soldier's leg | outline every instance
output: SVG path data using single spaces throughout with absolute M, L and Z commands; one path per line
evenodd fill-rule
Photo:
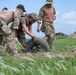
M 3 34 L 1 29 L 2 25 L 1 22 L 1 18 L 0 21 L 0 54 L 2 54 L 4 52 L 2 44 L 3 40 Z
M 4 47 L 6 43 L 5 39 L 3 35 L 3 33 L 0 27 L 0 45 L 4 45 L 2 46 Z
M 8 27 L 4 21 L 1 21 L 1 22 L 3 25 L 1 28 L 6 39 L 7 45 L 7 50 L 9 53 L 13 53 L 13 54 L 17 53 L 16 42 L 15 38 L 12 34 L 12 32 L 10 28 L 8 28 Z
M 1 34 L 0 36 L 0 45 L 2 45 L 3 40 L 3 36 Z
M 26 39 L 25 34 L 22 30 L 22 32 L 19 32 L 18 37 L 19 42 L 20 42 L 23 47 L 24 50 L 26 47 Z
M 44 32 L 47 38 L 47 42 L 50 47 L 50 49 L 52 49 L 54 40 L 55 35 L 55 31 L 53 25 L 53 23 L 49 23 L 45 22 L 44 25 L 45 31 Z
M 1 28 L 0 29 L 0 45 L 2 45 L 3 40 L 3 36 Z
M 4 36 L 2 35 L 0 35 L 0 45 L 2 45 L 4 47 L 6 43 L 6 40 Z
M 3 36 L 3 40 L 2 42 L 3 48 L 5 46 L 6 42 L 5 36 Z
M 47 41 L 49 45 L 50 49 L 52 49 L 54 44 L 54 39 L 53 34 L 51 34 L 47 36 Z
M 47 41 L 50 47 L 50 49 L 52 49 L 54 44 L 55 35 L 55 31 L 53 27 L 51 26 L 49 30 L 50 33 L 47 35 L 48 39 L 47 37 Z

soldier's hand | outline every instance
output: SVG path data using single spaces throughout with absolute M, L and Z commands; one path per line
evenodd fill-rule
M 32 39 L 36 42 L 38 40 L 36 36 L 33 36 Z
M 40 24 L 41 23 L 38 23 L 37 30 L 37 32 L 40 32 L 41 29 Z
M 37 28 L 37 32 L 40 32 L 41 29 L 39 28 Z

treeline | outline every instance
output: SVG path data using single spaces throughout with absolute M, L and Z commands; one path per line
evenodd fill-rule
M 55 33 L 55 39 L 60 39 L 65 38 L 69 35 L 63 34 L 65 33 L 57 32 L 59 33 Z
M 56 33 L 55 34 L 55 39 L 60 39 L 69 37 L 68 35 L 60 32 Z M 73 36 L 70 38 L 76 38 L 76 31 L 70 35 L 71 36 Z

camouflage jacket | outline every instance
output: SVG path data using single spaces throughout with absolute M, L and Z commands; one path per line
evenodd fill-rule
M 53 17 L 56 16 L 56 12 L 54 7 L 52 6 L 49 7 L 51 8 L 47 8 L 45 4 L 43 7 L 42 6 L 39 12 L 39 15 L 38 22 L 41 22 L 41 20 L 44 21 L 48 22 L 46 21 L 50 22 L 53 22 L 54 18 L 53 20 Z

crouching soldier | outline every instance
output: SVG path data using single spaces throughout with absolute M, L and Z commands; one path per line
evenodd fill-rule
M 20 42 L 24 49 L 26 48 L 25 41 L 26 43 L 26 39 L 25 34 L 27 34 L 32 38 L 35 40 L 36 40 L 36 37 L 33 35 L 32 30 L 32 24 L 36 22 L 38 18 L 38 15 L 35 13 L 31 13 L 27 15 L 22 15 L 21 18 L 20 24 L 17 31 L 17 29 L 14 29 L 13 25 L 11 25 L 12 32 L 15 37 L 17 37 L 19 42 Z M 23 49 L 22 48 L 22 50 L 23 50 Z
M 1 28 L 0 31 L 0 45 L 4 44 L 3 45 L 4 47 L 5 44 L 5 39 L 2 33 Z M 5 7 L 1 10 L 4 11 L 8 10 L 9 9 Z
M 16 29 L 16 26 L 19 26 L 21 15 L 24 11 L 25 12 L 24 6 L 20 4 L 15 8 L 17 9 L 3 11 L 0 12 L 0 26 L 1 24 L 0 28 L 2 32 L 3 36 L 5 36 L 5 37 L 7 44 L 7 49 L 6 50 L 8 53 L 15 54 L 17 53 L 16 43 L 15 38 L 12 34 L 12 32 L 10 28 L 8 26 L 9 23 L 13 22 L 15 24 L 13 24 Z

